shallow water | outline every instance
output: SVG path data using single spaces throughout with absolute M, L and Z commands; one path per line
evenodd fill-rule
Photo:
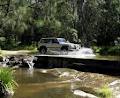
M 92 59 L 105 60 L 115 60 L 120 61 L 120 56 L 111 56 L 109 55 L 105 56 L 97 54 L 95 54 L 91 48 L 86 48 L 82 47 L 82 48 L 76 51 L 72 51 L 66 52 L 65 53 L 61 51 L 50 51 L 46 54 L 49 55 L 55 55 L 60 56 L 64 57 L 62 56 L 67 57 L 68 57 L 72 58 L 70 57 L 75 58 L 83 58 L 87 59 L 85 58 L 90 59 L 88 58 Z M 37 54 L 40 55 L 42 54 Z
M 93 93 L 92 91 L 96 88 L 98 88 L 102 86 L 103 85 L 108 84 L 114 81 L 120 79 L 118 78 L 109 76 L 100 74 L 84 72 L 79 72 L 75 70 L 63 68 L 57 68 L 53 69 L 36 69 L 32 70 L 26 69 L 17 69 L 15 73 L 15 77 L 18 84 L 19 85 L 15 92 L 14 96 L 11 98 L 84 98 L 73 94 L 73 91 L 76 90 L 80 90 L 85 91 L 89 93 Z

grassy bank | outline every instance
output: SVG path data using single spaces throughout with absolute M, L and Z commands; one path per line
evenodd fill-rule
M 17 83 L 15 81 L 13 74 L 14 70 L 9 68 L 0 68 L 0 86 L 1 90 L 0 91 L 0 95 L 2 96 L 10 94 L 14 94 L 13 93 L 17 85 Z
M 0 55 L 3 56 L 16 55 L 23 55 L 36 54 L 37 52 L 36 48 L 35 50 L 18 50 L 14 51 L 10 50 L 1 50 Z
M 26 46 L 23 45 L 23 46 L 14 47 L 13 49 L 8 49 L 6 50 L 2 49 L 4 50 L 0 50 L 0 55 L 2 56 L 15 55 L 21 55 L 34 54 L 38 52 L 37 49 L 38 48 L 34 45 Z

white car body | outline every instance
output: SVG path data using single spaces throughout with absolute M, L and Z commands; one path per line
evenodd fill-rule
M 44 48 L 47 50 L 45 51 L 50 50 L 58 50 L 56 51 L 65 50 L 71 51 L 75 50 L 79 50 L 80 49 L 80 45 L 72 43 L 71 43 L 67 41 L 63 38 L 43 38 L 39 41 L 38 46 L 38 50 L 42 51 L 41 50 L 41 48 L 45 47 Z

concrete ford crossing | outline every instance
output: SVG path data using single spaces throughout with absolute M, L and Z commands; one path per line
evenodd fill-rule
M 39 41 L 38 45 L 38 49 L 40 53 L 45 54 L 48 50 L 61 51 L 59 50 L 64 51 L 68 51 L 79 50 L 80 49 L 80 45 L 72 43 L 71 43 L 67 41 L 63 38 L 43 38 Z

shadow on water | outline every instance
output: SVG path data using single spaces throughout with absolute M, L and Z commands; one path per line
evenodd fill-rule
M 47 68 L 45 69 L 54 68 L 69 68 L 74 69 L 79 71 L 88 72 L 104 74 L 114 76 L 120 76 L 120 57 L 118 56 L 95 56 L 95 54 L 94 54 L 92 49 L 88 48 L 82 48 L 78 51 L 70 52 L 69 51 L 67 55 L 41 55 L 35 56 L 38 60 L 36 61 L 34 66 L 38 68 Z
M 63 62 L 61 58 L 61 61 L 60 60 L 56 59 L 50 59 L 52 60 L 47 62 L 45 58 L 45 61 L 40 62 L 38 61 L 35 65 L 35 67 L 40 68 L 46 69 L 59 68 L 68 68 L 78 70 L 76 71 L 89 72 L 103 74 L 113 76 L 118 76 L 119 78 L 120 74 L 120 68 L 118 68 L 120 65 L 118 62 L 115 64 L 113 63 L 115 62 L 111 62 L 107 61 L 107 62 L 103 60 L 102 62 L 98 61 L 98 62 L 94 60 L 93 62 L 89 60 L 83 60 L 82 62 L 82 60 L 79 62 L 78 63 L 76 62 L 77 60 L 75 61 L 76 63 L 71 62 L 73 59 L 71 61 L 69 60 L 70 61 L 65 60 L 67 61 L 63 60 Z M 114 65 L 116 66 L 117 63 L 117 67 L 115 69 Z M 64 65 L 60 65 L 61 63 L 61 62 L 62 61 L 62 64 Z M 64 62 L 65 61 L 66 64 L 63 64 Z M 55 64 L 50 63 L 52 62 Z
M 69 68 L 77 70 L 77 71 L 88 72 L 96 73 L 101 74 L 113 76 L 120 77 L 120 70 L 118 69 L 114 69 L 104 68 L 100 68 L 93 66 L 95 67 L 89 66 L 79 66 L 75 64 L 74 66 L 69 66 Z

